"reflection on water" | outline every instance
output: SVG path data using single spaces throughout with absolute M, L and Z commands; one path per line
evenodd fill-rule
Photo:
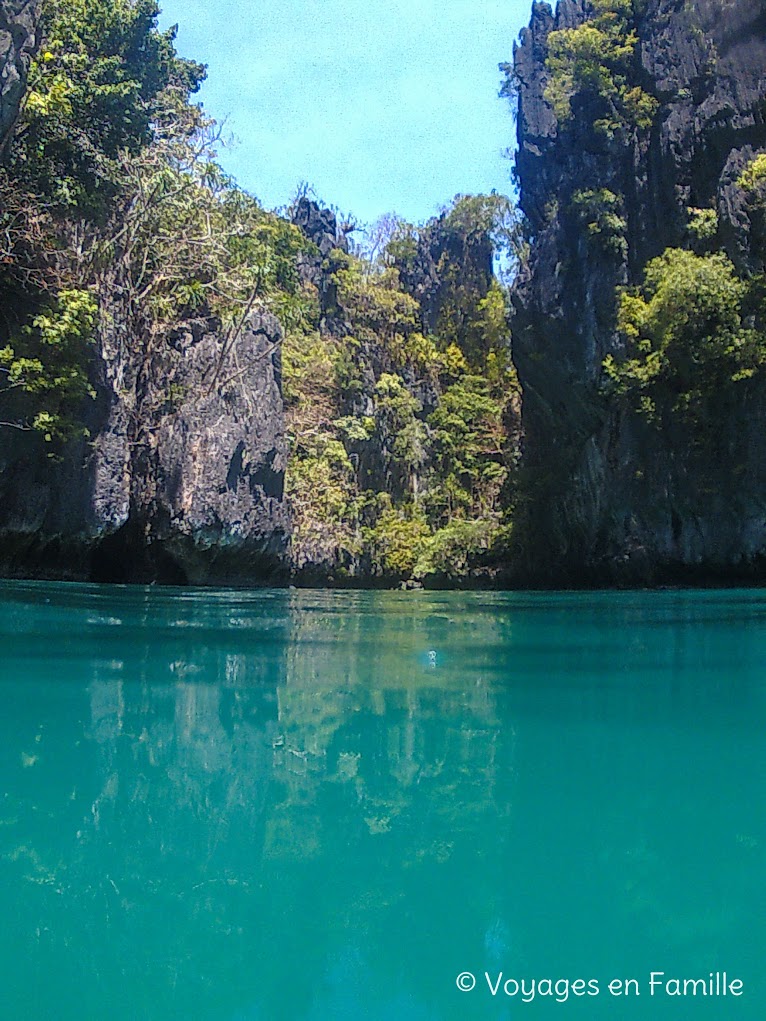
M 542 978 L 646 977 L 651 969 L 696 976 L 723 968 L 745 980 L 747 994 L 728 1017 L 756 1018 L 762 996 L 764 823 L 761 805 L 766 754 L 762 742 L 766 598 L 748 594 L 548 596 L 187 592 L 11 584 L 2 589 L 0 888 L 6 923 L 0 941 L 9 1018 L 403 1019 L 506 1018 L 510 1007 L 532 1016 L 615 1017 L 608 999 L 503 1003 L 478 986 L 472 994 L 457 992 L 454 976 L 465 970 Z M 680 1017 L 676 1003 L 623 1002 L 619 1017 Z M 719 1003 L 695 1002 L 694 1018 L 721 1018 Z

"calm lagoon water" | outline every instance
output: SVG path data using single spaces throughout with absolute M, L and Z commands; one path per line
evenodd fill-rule
M 0 1017 L 21 1021 L 211 1019 L 279 1021 L 443 1021 L 447 1019 L 761 1020 L 766 1000 L 766 593 L 443 594 L 203 591 L 6 583 L 0 586 Z M 741 997 L 649 995 L 649 972 L 699 979 L 717 971 L 744 982 Z M 559 995 L 509 996 L 502 991 L 505 980 L 559 980 Z M 638 981 L 639 996 L 612 997 L 606 984 L 616 977 Z M 562 995 L 576 979 L 597 981 L 598 996 Z M 461 993 L 455 977 L 473 972 L 477 988 Z

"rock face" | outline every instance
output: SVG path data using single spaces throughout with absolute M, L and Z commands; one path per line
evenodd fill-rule
M 331 334 L 343 334 L 347 329 L 338 301 L 338 289 L 334 279 L 333 252 L 348 253 L 348 243 L 346 235 L 338 223 L 336 215 L 331 210 L 304 196 L 298 200 L 292 215 L 292 221 L 315 247 L 315 252 L 302 254 L 299 258 L 298 270 L 302 281 L 316 287 L 319 299 L 321 314 L 321 329 Z
M 615 328 L 615 289 L 640 282 L 646 262 L 671 246 L 688 246 L 688 207 L 718 209 L 722 245 L 739 270 L 762 269 L 764 257 L 735 180 L 753 154 L 766 148 L 766 10 L 760 0 L 649 1 L 637 23 L 640 84 L 660 102 L 652 129 L 608 137 L 594 132 L 594 110 L 585 96 L 573 98 L 571 123 L 563 131 L 545 97 L 549 32 L 578 25 L 591 15 L 585 0 L 561 0 L 555 14 L 547 3 L 536 3 L 514 57 L 519 90 L 518 161 L 522 205 L 533 234 L 531 258 L 517 286 L 514 355 L 523 389 L 524 457 L 528 511 L 520 525 L 525 556 L 521 581 L 540 584 L 633 583 L 762 577 L 766 562 L 766 397 L 751 387 L 736 406 L 719 409 L 724 426 L 703 451 L 682 428 L 659 435 L 633 416 L 608 405 L 598 394 L 603 360 L 621 346 Z M 620 197 L 619 214 L 626 224 L 623 238 L 593 237 L 576 211 L 575 194 L 603 189 Z
M 493 258 L 493 243 L 488 233 L 470 235 L 450 225 L 448 212 L 444 212 L 418 231 L 416 244 L 412 259 L 398 266 L 402 287 L 420 303 L 424 331 L 437 332 L 441 312 L 450 297 L 450 289 L 455 283 L 450 277 L 455 267 L 460 267 L 460 281 L 463 286 L 486 295 L 494 279 Z
M 71 448 L 62 463 L 46 460 L 37 437 L 18 433 L 0 451 L 0 570 L 4 573 L 118 582 L 219 583 L 259 584 L 286 573 L 290 531 L 289 513 L 284 497 L 284 474 L 287 460 L 281 392 L 281 327 L 270 314 L 254 314 L 236 337 L 223 335 L 217 321 L 197 320 L 185 323 L 168 336 L 153 339 L 137 351 L 115 317 L 115 325 L 102 337 L 93 372 L 98 398 L 88 412 L 91 441 Z
M 29 63 L 39 43 L 40 0 L 5 0 L 0 6 L 0 155 L 3 152 L 16 120 L 25 90 Z

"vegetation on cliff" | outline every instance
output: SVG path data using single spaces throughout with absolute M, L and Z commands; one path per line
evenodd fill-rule
M 688 208 L 686 248 L 671 246 L 645 264 L 639 286 L 615 288 L 615 328 L 620 341 L 617 351 L 604 359 L 605 398 L 621 403 L 662 428 L 672 429 L 673 419 L 684 420 L 703 436 L 727 405 L 726 397 L 759 374 L 766 363 L 766 333 L 761 299 L 765 284 L 762 268 L 736 267 L 727 253 L 716 208 Z M 638 25 L 647 5 L 639 0 L 590 0 L 587 18 L 577 27 L 557 28 L 548 34 L 546 69 L 550 78 L 543 94 L 556 116 L 559 131 L 566 132 L 575 114 L 573 103 L 579 101 L 580 131 L 590 129 L 597 135 L 650 128 L 661 105 L 647 90 L 647 76 L 638 62 Z M 604 187 L 575 190 L 570 207 L 582 235 L 621 263 L 627 261 L 630 248 L 629 227 L 625 212 L 630 196 Z M 748 195 L 751 220 L 763 204 L 766 158 L 762 153 L 750 160 L 735 182 Z M 608 169 L 612 179 L 620 179 L 617 161 Z
M 218 129 L 193 100 L 206 69 L 176 54 L 173 31 L 159 32 L 155 0 L 44 0 L 42 42 L 29 70 L 29 84 L 0 175 L 0 296 L 5 312 L 0 349 L 0 419 L 3 427 L 37 434 L 52 456 L 59 456 L 66 442 L 88 435 L 89 405 L 97 395 L 98 351 L 104 336 L 117 336 L 158 365 L 170 334 L 184 320 L 205 319 L 224 335 L 224 352 L 234 352 L 251 313 L 272 311 L 283 327 L 283 382 L 291 453 L 285 486 L 294 514 L 293 567 L 316 579 L 371 576 L 390 582 L 438 574 L 453 580 L 490 563 L 507 531 L 501 496 L 516 449 L 508 437 L 518 416 L 516 379 L 510 359 L 507 292 L 493 274 L 493 257 L 516 242 L 518 230 L 512 207 L 500 196 L 462 196 L 430 223 L 417 226 L 390 217 L 373 232 L 377 240 L 352 252 L 340 229 L 323 248 L 295 223 L 295 208 L 279 214 L 266 210 L 223 172 L 216 159 Z M 168 383 L 168 415 L 184 397 Z M 225 384 L 212 365 L 208 385 Z
M 518 103 L 520 205 L 531 221 L 530 259 L 514 291 L 514 354 L 524 395 L 524 456 L 514 528 L 522 576 L 544 584 L 635 583 L 761 576 L 766 539 L 763 523 L 762 422 L 766 360 L 766 139 L 762 117 L 766 63 L 760 0 L 745 0 L 733 5 L 676 3 L 671 0 L 580 0 L 555 6 L 534 4 L 529 29 L 523 32 L 505 93 Z
M 518 391 L 509 353 L 506 295 L 492 273 L 493 234 L 508 229 L 507 202 L 497 197 L 460 197 L 442 216 L 420 227 L 390 220 L 386 238 L 372 255 L 333 250 L 323 269 L 334 285 L 333 331 L 323 329 L 317 305 L 314 320 L 289 331 L 284 348 L 285 389 L 292 454 L 286 481 L 295 512 L 294 555 L 297 569 L 334 574 L 335 579 L 363 574 L 389 580 L 421 579 L 433 573 L 456 581 L 475 567 L 489 566 L 508 530 L 501 496 L 513 454 L 507 423 L 518 416 Z
M 573 116 L 574 97 L 591 98 L 602 108 L 594 124 L 597 131 L 609 136 L 634 127 L 644 129 L 650 126 L 658 108 L 658 101 L 642 87 L 638 80 L 636 18 L 645 4 L 640 0 L 591 0 L 591 16 L 577 27 L 557 29 L 549 35 L 547 65 L 550 78 L 545 95 L 555 112 L 560 125 L 564 126 Z
M 738 275 L 730 259 L 721 251 L 701 256 L 684 249 L 669 249 L 647 265 L 642 288 L 623 291 L 620 297 L 618 327 L 626 342 L 628 356 L 620 361 L 609 355 L 603 364 L 612 394 L 630 398 L 636 411 L 669 429 L 674 418 L 683 419 L 696 428 L 698 439 L 703 440 L 707 428 L 714 427 L 722 406 L 727 408 L 726 396 L 756 376 L 766 365 L 766 333 L 754 326 L 762 317 L 753 315 L 765 281 L 760 276 L 746 281 Z

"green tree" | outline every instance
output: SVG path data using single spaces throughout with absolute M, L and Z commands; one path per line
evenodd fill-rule
M 154 138 L 155 124 L 167 107 L 184 101 L 198 89 L 206 71 L 201 65 L 177 57 L 173 44 L 175 29 L 164 33 L 157 30 L 158 4 L 153 0 L 43 0 L 44 35 L 42 48 L 30 67 L 28 89 L 22 109 L 21 121 L 11 153 L 11 171 L 37 195 L 61 208 L 92 217 L 101 216 L 120 187 L 118 156 L 123 152 L 135 155 Z
M 31 324 L 23 328 L 19 337 L 0 351 L 0 408 L 9 409 L 14 417 L 6 419 L 7 410 L 0 411 L 1 425 L 25 430 L 34 429 L 43 434 L 46 441 L 65 440 L 86 433 L 80 424 L 83 399 L 96 396 L 87 375 L 87 357 L 94 338 L 98 315 L 97 302 L 92 294 L 84 291 L 62 291 L 51 304 L 32 319 Z
M 475 519 L 454 519 L 421 543 L 419 555 L 413 569 L 414 576 L 420 580 L 432 575 L 439 575 L 454 581 L 464 578 L 487 557 L 500 537 L 509 531 L 500 526 L 498 517 L 491 515 Z
M 502 420 L 503 404 L 492 395 L 488 380 L 482 376 L 465 375 L 445 391 L 437 408 L 429 417 L 428 422 L 433 434 L 435 470 L 437 482 L 431 500 L 432 505 L 443 521 L 477 512 L 482 513 L 495 509 L 502 484 L 508 474 L 503 462 L 502 446 L 504 435 Z
M 334 254 L 335 273 L 333 278 L 337 284 L 340 304 L 349 321 L 355 337 L 361 341 L 382 344 L 390 355 L 401 365 L 404 361 L 406 340 L 418 327 L 418 306 L 416 300 L 401 288 L 398 270 L 390 266 L 377 274 L 370 274 L 361 259 L 336 250 Z
M 293 548 L 293 561 L 298 568 L 310 564 L 322 564 L 331 569 L 345 567 L 349 559 L 360 552 L 355 507 L 356 487 L 353 469 L 345 449 L 340 441 L 325 435 L 321 435 L 313 439 L 300 450 L 293 449 L 286 481 L 286 494 L 292 505 L 294 517 Z
M 424 423 L 417 417 L 422 411 L 421 405 L 406 388 L 401 377 L 391 373 L 383 373 L 375 386 L 374 397 L 374 416 L 376 431 L 383 454 L 384 465 L 394 491 L 406 488 L 417 500 L 420 472 L 427 460 L 427 432 Z
M 365 529 L 363 534 L 372 569 L 377 575 L 390 576 L 399 579 L 407 579 L 411 577 L 420 556 L 431 534 L 430 528 L 421 513 L 411 505 L 400 508 L 388 508 L 381 513 L 374 527 Z
M 549 34 L 547 65 L 550 75 L 545 95 L 555 112 L 560 124 L 564 125 L 572 116 L 572 100 L 577 94 L 589 95 L 599 100 L 605 112 L 594 124 L 596 130 L 609 135 L 626 128 L 646 129 L 651 125 L 658 107 L 657 100 L 642 89 L 636 80 L 635 68 L 637 40 L 635 0 L 591 0 L 591 17 L 577 27 L 557 30 Z
M 758 374 L 766 363 L 766 336 L 746 324 L 744 309 L 750 285 L 739 277 L 731 261 L 722 253 L 699 255 L 682 249 L 669 249 L 647 265 L 643 286 L 622 295 L 619 312 L 619 329 L 625 339 L 628 357 L 621 361 L 609 355 L 604 364 L 609 391 L 628 398 L 636 408 L 650 418 L 657 418 L 668 411 L 698 422 L 715 417 L 715 408 L 729 389 Z

